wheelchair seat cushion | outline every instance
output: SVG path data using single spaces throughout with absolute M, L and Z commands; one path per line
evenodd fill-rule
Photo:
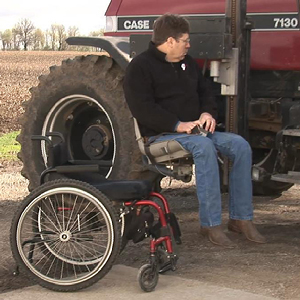
M 152 190 L 152 186 L 151 182 L 144 180 L 107 180 L 97 183 L 93 183 L 94 188 L 95 187 L 104 194 L 111 200 L 116 201 L 123 201 L 140 200 L 148 197 Z

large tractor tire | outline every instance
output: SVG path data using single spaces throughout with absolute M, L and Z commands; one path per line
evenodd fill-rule
M 125 72 L 110 57 L 104 56 L 88 55 L 90 56 L 81 56 L 63 61 L 61 66 L 54 66 L 50 68 L 50 73 L 39 77 L 39 85 L 31 89 L 31 98 L 25 105 L 25 112 L 21 123 L 22 127 L 18 140 L 22 146 L 19 156 L 23 163 L 22 175 L 29 179 L 29 189 L 31 190 L 39 185 L 39 177 L 41 173 L 47 166 L 47 156 L 45 143 L 30 139 L 32 135 L 44 135 L 48 132 L 60 132 L 65 136 L 68 152 L 68 156 L 70 160 L 84 161 L 88 164 L 100 162 L 111 162 L 112 166 L 101 168 L 100 174 L 89 174 L 93 177 L 102 176 L 113 179 L 133 179 L 139 176 L 143 170 L 141 164 L 141 155 L 137 147 L 131 115 L 123 96 L 122 81 Z

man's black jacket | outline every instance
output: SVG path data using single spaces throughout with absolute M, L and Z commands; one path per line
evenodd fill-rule
M 197 120 L 203 112 L 207 112 L 216 118 L 217 112 L 217 107 L 209 86 L 203 77 L 195 60 L 187 54 L 182 62 L 174 63 L 167 62 L 165 58 L 166 54 L 158 50 L 152 42 L 150 42 L 149 49 L 133 59 L 127 68 L 124 83 L 124 87 L 125 97 L 133 116 L 138 120 L 142 136 L 154 136 L 164 132 L 174 132 L 176 125 L 179 121 L 185 122 Z

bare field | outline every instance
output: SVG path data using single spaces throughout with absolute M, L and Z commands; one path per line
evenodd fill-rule
M 254 197 L 255 219 L 259 229 L 268 239 L 268 244 L 258 245 L 247 241 L 242 236 L 226 231 L 226 225 L 228 218 L 228 196 L 223 194 L 223 212 L 224 228 L 228 235 L 238 246 L 234 249 L 223 249 L 210 243 L 199 236 L 198 205 L 194 183 L 184 184 L 174 180 L 170 186 L 165 179 L 163 192 L 169 201 L 171 208 L 178 216 L 182 232 L 183 245 L 178 246 L 179 257 L 178 270 L 170 275 L 175 275 L 198 280 L 210 284 L 247 291 L 280 299 L 300 299 L 300 256 L 299 252 L 300 238 L 300 186 L 295 186 L 276 199 L 268 197 Z M 23 111 L 21 104 L 30 98 L 29 88 L 38 84 L 37 77 L 41 74 L 47 74 L 50 65 L 59 65 L 63 59 L 70 58 L 83 54 L 76 52 L 0 52 L 0 135 L 7 132 L 20 129 L 19 118 Z M 27 181 L 20 175 L 21 163 L 0 161 L 0 228 L 0 294 L 6 291 L 23 287 L 31 284 L 26 276 L 21 272 L 19 276 L 13 277 L 14 262 L 10 251 L 9 236 L 10 224 L 18 203 L 28 194 L 27 187 Z M 138 267 L 145 263 L 149 254 L 149 239 L 137 244 L 129 243 L 118 259 L 117 263 Z
M 0 133 L 6 133 L 10 131 L 20 129 L 19 118 L 23 111 L 22 103 L 30 99 L 30 94 L 29 89 L 38 84 L 38 77 L 42 74 L 47 74 L 50 66 L 55 65 L 60 65 L 62 60 L 80 55 L 84 55 L 93 54 L 90 52 L 78 52 L 40 51 L 30 51 L 26 52 L 22 51 L 1 51 L 0 54 Z

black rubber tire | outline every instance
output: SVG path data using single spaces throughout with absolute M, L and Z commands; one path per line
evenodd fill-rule
M 31 99 L 24 105 L 25 112 L 21 121 L 21 132 L 17 139 L 21 145 L 19 156 L 23 163 L 22 175 L 29 180 L 29 189 L 31 190 L 39 185 L 39 176 L 45 168 L 45 155 L 42 151 L 40 142 L 31 140 L 31 135 L 40 135 L 45 131 L 60 131 L 65 135 L 68 146 L 69 158 L 77 160 L 88 160 L 93 159 L 84 152 L 82 144 L 85 128 L 86 131 L 94 126 L 98 129 L 106 129 L 105 133 L 108 140 L 107 153 L 100 159 L 107 160 L 115 159 L 110 171 L 103 169 L 102 175 L 111 179 L 133 179 L 138 178 L 143 170 L 141 160 L 141 156 L 135 138 L 133 123 L 131 119 L 131 114 L 124 99 L 122 84 L 124 75 L 124 71 L 118 66 L 112 58 L 105 56 L 88 55 L 90 56 L 81 56 L 63 61 L 61 66 L 54 66 L 50 68 L 50 73 L 39 77 L 39 85 L 31 89 Z M 86 181 L 91 181 L 76 177 L 75 179 Z M 92 178 L 97 175 L 90 173 Z
M 21 204 L 14 216 L 12 222 L 10 239 L 13 256 L 17 264 L 26 275 L 36 283 L 46 288 L 57 291 L 66 292 L 71 292 L 87 288 L 99 280 L 107 274 L 111 268 L 119 254 L 120 248 L 120 227 L 119 218 L 110 200 L 102 193 L 89 184 L 71 179 L 62 179 L 45 183 L 30 193 Z M 60 260 L 67 265 L 66 260 L 73 259 L 69 267 L 71 270 L 71 274 L 67 272 L 67 279 L 58 279 L 51 276 L 50 267 L 46 275 L 43 270 L 44 264 L 41 270 L 37 267 L 39 263 L 30 261 L 23 251 L 24 247 L 24 240 L 21 244 L 21 236 L 24 231 L 26 239 L 30 234 L 24 220 L 30 211 L 35 211 L 34 203 L 41 203 L 40 200 L 42 194 L 49 192 L 56 195 L 64 189 L 73 191 L 74 195 L 80 199 L 79 191 L 87 197 L 93 198 L 94 203 L 99 203 L 99 205 L 106 216 L 105 224 L 109 224 L 110 230 L 110 236 L 107 241 L 108 250 L 103 250 L 105 254 L 89 260 L 84 256 L 79 256 L 83 262 L 77 260 L 71 256 L 65 256 L 66 252 L 59 252 L 62 246 L 55 246 L 51 249 L 58 249 L 57 254 L 52 252 L 46 256 L 46 244 L 39 248 L 42 251 L 41 256 L 46 260 L 45 265 L 52 257 L 56 257 L 56 261 L 54 264 L 54 259 L 50 266 L 55 265 L 57 269 L 57 260 Z M 87 273 L 84 261 L 87 261 L 88 269 L 89 274 L 85 274 L 81 277 L 74 271 L 75 275 L 73 274 L 74 279 L 70 278 L 73 269 L 82 267 Z M 33 223 L 35 218 L 31 217 L 35 214 L 31 215 L 27 218 Z M 75 244 L 80 241 L 80 237 L 76 235 L 75 240 Z M 85 227 L 82 234 L 89 234 Z M 33 228 L 31 233 L 36 234 L 36 230 Z M 72 253 L 78 255 L 78 249 Z M 91 243 L 95 244 L 96 240 L 92 239 Z M 84 211 L 87 208 L 81 203 Z M 94 255 L 101 255 L 90 252 L 94 249 L 88 251 Z M 80 249 L 85 249 L 85 243 Z M 83 219 L 82 226 L 87 219 Z M 76 209 L 75 215 L 80 211 Z M 61 254 L 62 253 L 64 258 L 60 259 Z M 25 225 L 25 231 L 21 228 Z M 96 231 L 92 228 L 90 232 Z M 35 246 L 39 247 L 39 242 Z M 101 242 L 102 246 L 106 244 Z M 33 254 L 38 256 L 38 253 Z M 35 258 L 38 261 L 39 257 Z M 47 233 L 41 233 L 46 235 Z M 33 251 L 39 251 L 38 249 Z
M 283 192 L 287 190 L 293 186 L 294 185 L 290 183 L 280 182 L 269 180 L 267 180 L 263 182 L 257 182 L 253 181 L 253 194 L 259 196 L 271 196 L 276 198 L 277 197 L 281 196 L 282 192 Z
M 278 197 L 285 191 L 292 187 L 293 185 L 292 183 L 280 182 L 271 180 L 266 177 L 264 181 L 260 182 L 253 181 L 253 194 L 260 196 L 273 196 L 274 198 Z M 262 167 L 267 173 L 271 175 L 274 171 L 274 167 L 277 156 L 277 151 L 274 149 L 262 151 L 262 150 L 253 149 L 253 163 L 257 166 Z
M 158 282 L 159 276 L 158 272 L 155 270 L 154 271 L 152 270 L 153 268 L 151 264 L 145 264 L 139 269 L 138 276 L 138 281 L 140 286 L 143 291 L 148 292 L 154 291 L 156 286 Z

